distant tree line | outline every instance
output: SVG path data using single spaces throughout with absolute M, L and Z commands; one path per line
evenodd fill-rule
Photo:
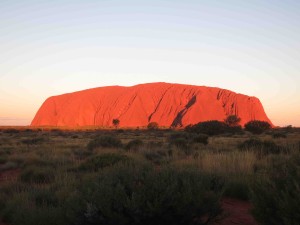
M 185 128 L 186 132 L 200 133 L 210 135 L 210 136 L 223 134 L 228 133 L 239 133 L 243 132 L 243 128 L 240 124 L 241 119 L 238 116 L 234 115 L 230 115 L 222 122 L 223 121 L 214 120 L 201 122 L 194 125 L 190 125 Z M 270 129 L 271 129 L 271 124 L 265 121 L 253 120 L 251 121 L 250 121 L 244 125 L 244 130 L 250 132 L 254 134 L 261 134 Z
M 228 133 L 239 133 L 243 132 L 243 128 L 240 124 L 241 120 L 237 115 L 228 115 L 224 121 L 213 120 L 201 122 L 193 125 L 189 125 L 185 127 L 185 131 L 194 133 L 205 134 L 210 136 L 214 135 L 218 135 Z M 271 124 L 266 121 L 252 120 L 244 125 L 244 130 L 250 132 L 254 134 L 261 134 L 268 130 L 272 128 Z M 156 122 L 150 122 L 147 126 L 147 130 L 155 130 L 159 129 L 159 124 Z M 112 124 L 117 128 L 119 127 L 120 121 L 119 119 L 113 119 Z

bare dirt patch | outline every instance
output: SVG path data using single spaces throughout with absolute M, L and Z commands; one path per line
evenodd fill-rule
M 251 214 L 250 211 L 252 207 L 251 203 L 244 201 L 229 198 L 225 198 L 222 200 L 222 204 L 223 212 L 219 219 L 212 225 L 259 225 L 259 224 L 254 218 Z

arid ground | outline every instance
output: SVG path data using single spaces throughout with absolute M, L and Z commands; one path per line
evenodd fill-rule
M 211 136 L 180 130 L 125 130 L 121 129 L 103 130 L 61 130 L 55 129 L 1 128 L 0 133 L 0 212 L 2 224 L 23 225 L 119 224 L 211 224 L 218 225 L 241 224 L 245 225 L 268 224 L 299 224 L 300 174 L 300 133 L 298 129 L 292 128 L 273 129 L 257 135 L 244 131 Z

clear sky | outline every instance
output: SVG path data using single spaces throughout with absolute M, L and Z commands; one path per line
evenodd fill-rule
M 287 125 L 300 126 L 300 0 L 294 0 L 183 0 L 80 0 L 0 0 L 0 125 L 28 125 L 43 102 L 49 96 L 90 88 L 111 85 L 123 85 L 127 86 L 142 83 L 158 81 L 220 87 L 260 98 L 268 115 L 275 125 L 283 126 Z

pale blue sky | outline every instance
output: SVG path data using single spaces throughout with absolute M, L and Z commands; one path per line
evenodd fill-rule
M 110 85 L 132 85 L 140 83 L 159 81 L 221 87 L 260 98 L 270 119 L 277 125 L 300 125 L 300 1 L 258 0 L 247 1 L 233 0 L 211 1 L 141 0 L 98 0 L 75 1 L 59 0 L 46 1 L 38 0 L 0 0 L 0 125 L 25 125 L 29 123 L 44 100 L 49 96 L 89 88 Z

